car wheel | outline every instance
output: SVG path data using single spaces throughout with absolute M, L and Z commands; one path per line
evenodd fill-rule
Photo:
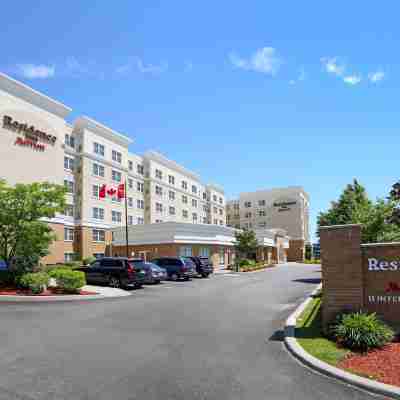
M 142 284 L 140 283 L 135 283 L 134 286 L 135 289 L 139 289 L 142 288 Z
M 179 278 L 178 274 L 174 273 L 172 273 L 170 277 L 172 281 L 177 281 Z
M 109 279 L 109 286 L 115 288 L 119 288 L 121 287 L 121 283 L 119 279 L 119 278 L 112 276 L 110 276 Z

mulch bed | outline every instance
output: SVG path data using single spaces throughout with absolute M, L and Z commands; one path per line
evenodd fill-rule
M 372 350 L 365 354 L 353 354 L 346 358 L 338 364 L 338 367 L 360 375 L 372 378 L 384 383 L 397 386 L 400 386 L 400 343 L 393 343 L 386 345 L 383 349 Z
M 43 292 L 39 294 L 34 294 L 28 289 L 21 289 L 9 287 L 7 288 L 0 288 L 0 296 L 4 295 L 4 296 L 8 295 L 9 297 L 10 295 L 17 296 L 56 296 L 69 295 L 68 293 L 64 293 L 58 289 L 56 288 L 49 288 Z M 96 295 L 99 293 L 82 290 L 76 295 Z

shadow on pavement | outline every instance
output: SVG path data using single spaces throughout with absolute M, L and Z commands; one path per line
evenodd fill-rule
M 321 278 L 306 278 L 302 279 L 297 279 L 293 280 L 293 282 L 297 282 L 309 284 L 316 284 L 314 285 L 321 283 Z

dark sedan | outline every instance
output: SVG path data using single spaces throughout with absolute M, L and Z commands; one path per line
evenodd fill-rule
M 142 260 L 131 260 L 134 265 L 136 270 L 140 270 L 144 272 L 145 278 L 144 283 L 151 284 L 156 284 L 162 281 L 167 279 L 167 274 L 166 270 L 151 262 L 146 262 Z

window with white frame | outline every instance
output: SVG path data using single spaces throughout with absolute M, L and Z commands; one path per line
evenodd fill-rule
M 192 199 L 192 207 L 198 208 L 197 207 L 197 203 L 198 204 L 196 199 Z
M 74 206 L 70 204 L 67 204 L 65 207 L 64 211 L 64 215 L 70 217 L 74 217 Z
M 138 199 L 137 202 L 137 208 L 142 209 L 144 209 L 144 200 Z
M 194 185 L 192 185 L 192 193 L 197 194 L 197 187 Z
M 214 219 L 213 222 L 215 225 L 218 225 L 218 219 Z
M 92 234 L 92 238 L 93 242 L 105 242 L 105 230 L 95 229 L 93 229 Z
M 192 247 L 190 246 L 181 246 L 180 249 L 180 253 L 179 253 L 181 257 L 191 257 L 192 255 Z
M 122 154 L 119 152 L 115 150 L 112 150 L 112 160 L 116 162 L 121 163 L 122 161 Z
M 169 214 L 171 215 L 175 215 L 175 207 L 171 206 L 169 208 Z
M 170 176 L 169 174 L 168 179 L 170 185 L 175 185 L 175 177 L 171 175 Z
M 113 170 L 112 171 L 112 180 L 116 182 L 121 182 L 122 178 L 122 176 L 120 172 Z
M 128 218 L 128 225 L 133 225 L 133 216 L 129 215 Z
M 186 195 L 182 195 L 182 201 L 185 205 L 186 204 L 188 203 L 188 199 Z
M 259 200 L 258 203 L 259 206 L 265 206 L 266 204 L 266 200 Z
M 102 165 L 95 163 L 93 163 L 93 175 L 95 176 L 104 177 L 105 175 L 105 167 Z
M 195 223 L 197 223 L 198 217 L 197 213 L 192 213 L 192 221 Z
M 199 250 L 199 256 L 202 257 L 210 257 L 210 249 L 207 247 L 200 247 Z
M 122 219 L 122 213 L 118 211 L 112 210 L 112 222 L 119 223 L 121 223 Z
M 183 218 L 188 218 L 188 211 L 186 210 L 182 210 L 182 214 Z
M 105 148 L 104 145 L 94 142 L 94 153 L 96 154 L 104 157 L 105 152 Z
M 163 210 L 163 205 L 160 203 L 157 202 L 155 203 L 156 209 L 157 212 L 162 212 Z
M 182 189 L 187 190 L 187 188 L 188 186 L 186 181 L 182 181 L 181 184 Z
M 137 218 L 137 222 L 140 226 L 140 224 L 144 224 L 144 218 L 140 217 Z
M 128 205 L 129 207 L 133 207 L 133 198 L 132 197 L 128 197 Z
M 128 186 L 131 190 L 133 187 L 133 180 L 129 178 L 128 181 Z
M 92 185 L 92 196 L 95 198 L 99 198 L 99 194 L 100 188 L 98 185 Z
M 128 160 L 128 168 L 131 172 L 133 169 L 133 162 L 130 160 Z
M 170 190 L 169 193 L 169 200 L 175 200 L 175 192 Z
M 213 210 L 214 214 L 217 214 L 218 210 L 217 207 L 213 207 Z
M 74 193 L 74 182 L 66 179 L 64 181 L 64 186 L 66 189 L 67 193 Z
M 158 169 L 156 169 L 155 172 L 155 176 L 156 178 L 161 180 L 162 178 L 162 171 Z
M 140 182 L 137 182 L 137 191 L 143 193 L 144 191 L 144 183 Z
M 69 262 L 73 262 L 75 259 L 76 258 L 75 253 L 70 252 L 66 252 L 65 254 L 64 252 L 64 262 L 68 263 Z
M 155 187 L 155 193 L 160 196 L 162 196 L 162 187 L 157 185 Z
M 93 215 L 92 213 L 94 219 L 103 220 L 104 220 L 104 209 L 99 207 L 93 207 L 92 211 Z
M 213 197 L 213 201 L 216 202 L 217 202 L 217 197 L 214 193 Z
M 205 192 L 203 192 L 203 200 L 207 200 L 207 193 Z
M 261 217 L 265 217 L 266 215 L 266 211 L 264 210 L 259 210 L 259 216 Z
M 64 230 L 64 241 L 73 241 L 74 239 L 74 229 L 72 228 L 65 227 Z
M 222 215 L 223 215 L 223 209 L 219 209 L 219 214 Z
M 203 224 L 207 224 L 207 217 L 203 217 Z
M 64 141 L 65 145 L 66 145 L 72 148 L 75 148 L 75 137 L 69 134 L 66 134 L 65 137 L 65 143 Z
M 251 202 L 250 201 L 246 201 L 245 203 L 244 201 L 244 207 L 249 208 L 251 207 Z
M 222 197 L 219 197 L 219 203 L 222 204 L 223 204 L 223 200 Z
M 144 175 L 144 166 L 141 164 L 137 164 L 137 173 L 141 175 Z
M 71 171 L 75 170 L 74 169 L 74 159 L 70 157 L 64 156 L 64 169 Z

